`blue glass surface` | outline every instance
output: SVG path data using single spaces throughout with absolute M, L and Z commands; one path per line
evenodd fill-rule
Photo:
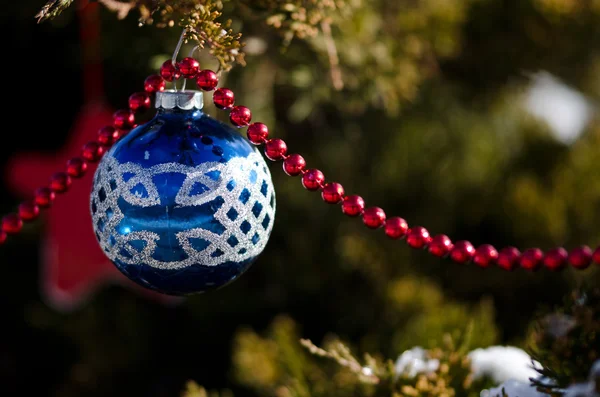
M 268 240 L 274 219 L 275 196 L 267 166 L 255 147 L 234 129 L 210 117 L 198 110 L 158 109 L 156 116 L 149 122 L 136 128 L 118 142 L 104 157 L 96 173 L 91 200 L 91 208 L 95 231 L 101 246 L 119 270 L 136 283 L 153 290 L 172 295 L 184 295 L 203 292 L 224 286 L 239 277 L 254 261 Z M 185 238 L 189 243 L 187 250 L 182 247 L 180 234 L 192 230 L 206 230 L 219 239 L 211 243 L 205 238 Z M 183 204 L 177 195 L 200 197 L 216 189 L 225 193 L 198 204 Z M 223 179 L 219 170 L 208 171 L 201 166 L 214 163 L 228 167 L 232 164 L 244 171 L 230 173 L 229 179 Z M 135 183 L 146 170 L 155 170 L 165 164 L 186 166 L 175 171 L 153 173 L 142 183 Z M 205 176 L 204 183 L 194 183 L 184 192 L 183 185 L 198 168 Z M 158 194 L 159 202 L 139 205 L 135 200 L 149 200 Z M 137 234 L 143 237 L 123 243 L 120 238 Z M 150 254 L 143 252 L 153 238 L 156 243 Z M 139 167 L 125 173 L 120 167 L 127 164 Z M 235 193 L 239 202 L 232 203 L 226 192 Z M 219 255 L 230 260 L 215 264 Z M 180 264 L 175 268 L 169 268 L 171 263 Z M 132 200 L 124 192 L 137 197 Z M 214 216 L 221 212 L 221 221 Z M 150 265 L 151 260 L 162 265 Z M 210 179 L 216 182 L 211 189 Z M 221 243 L 222 250 L 214 248 Z M 116 175 L 114 168 L 121 169 Z M 236 233 L 230 232 L 235 225 Z M 248 246 L 252 254 L 248 257 Z M 207 254 L 211 263 L 206 262 Z

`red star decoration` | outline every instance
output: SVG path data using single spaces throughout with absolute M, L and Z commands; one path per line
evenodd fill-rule
M 88 170 L 84 177 L 74 180 L 68 192 L 57 195 L 56 199 L 48 210 L 42 245 L 42 292 L 50 305 L 59 310 L 68 310 L 79 306 L 103 284 L 110 282 L 124 283 L 147 296 L 171 305 L 181 299 L 152 292 L 136 285 L 119 272 L 100 249 L 93 231 L 89 203 L 91 188 L 96 165 L 90 163 Z M 82 145 L 97 138 L 97 131 L 103 126 L 112 124 L 113 110 L 101 99 L 103 95 L 101 66 L 98 62 L 87 62 L 84 71 L 84 87 L 86 102 L 74 123 L 68 143 L 59 153 L 26 153 L 18 155 L 9 162 L 7 169 L 7 181 L 17 194 L 29 198 L 38 187 L 47 186 L 51 175 L 55 172 L 64 170 L 68 159 L 80 156 Z M 89 57 L 90 50 L 97 50 L 99 31 L 97 19 L 97 4 L 92 3 L 80 10 L 79 15 L 82 21 L 82 44 Z
M 111 282 L 125 283 L 148 296 L 166 303 L 178 302 L 178 299 L 148 291 L 134 284 L 121 274 L 102 252 L 93 233 L 91 216 L 89 206 L 89 197 L 96 165 L 91 164 L 85 176 L 74 180 L 68 192 L 57 196 L 47 214 L 42 246 L 42 291 L 49 304 L 59 310 L 69 310 L 79 306 L 104 283 Z M 63 170 L 68 159 L 77 155 L 85 143 L 96 138 L 97 131 L 112 121 L 112 111 L 100 103 L 85 106 L 75 123 L 69 141 L 63 150 L 56 154 L 28 153 L 20 154 L 9 162 L 7 180 L 16 193 L 29 198 L 38 186 L 47 186 L 51 174 L 58 170 Z

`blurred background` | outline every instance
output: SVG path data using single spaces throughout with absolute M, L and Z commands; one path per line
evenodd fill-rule
M 331 18 L 331 38 L 319 30 L 312 36 L 310 20 L 271 1 L 225 1 L 223 12 L 246 44 L 246 66 L 236 66 L 221 79 L 255 115 L 329 179 L 341 182 L 348 194 L 361 194 L 367 202 L 437 234 L 503 247 L 597 246 L 600 239 L 600 122 L 597 103 L 600 97 L 600 6 L 599 0 L 347 0 L 335 10 L 320 10 Z M 240 396 L 275 395 L 278 368 L 267 367 L 268 355 L 278 347 L 251 342 L 267 330 L 295 328 L 291 334 L 317 342 L 335 334 L 360 354 L 367 352 L 394 360 L 412 346 L 437 347 L 446 333 L 471 331 L 471 348 L 500 344 L 524 346 L 534 316 L 558 304 L 576 287 L 599 285 L 600 268 L 556 273 L 481 269 L 430 257 L 342 215 L 339 208 L 323 204 L 319 195 L 304 190 L 299 179 L 285 176 L 279 164 L 270 164 L 278 199 L 276 223 L 267 249 L 246 274 L 222 290 L 179 300 L 150 295 L 120 280 L 107 263 L 96 265 L 78 246 L 89 215 L 55 207 L 0 248 L 3 338 L 0 342 L 0 395 L 30 394 L 60 396 L 177 396 L 190 379 L 210 389 L 228 389 Z M 104 8 L 98 8 L 99 35 L 74 6 L 53 21 L 37 24 L 35 17 L 43 0 L 4 1 L 0 8 L 0 27 L 3 36 L 4 138 L 0 147 L 0 212 L 9 213 L 38 184 L 48 179 L 86 141 L 78 138 L 98 130 L 85 128 L 112 115 L 172 53 L 182 30 L 139 25 L 135 10 L 122 20 Z M 74 280 L 52 281 L 58 265 L 77 272 L 94 267 Z M 72 193 L 81 208 L 87 208 L 88 178 Z M 330 39 L 338 55 L 340 81 L 331 80 Z M 217 65 L 204 51 L 199 57 L 204 68 Z M 95 273 L 97 284 L 76 283 Z M 63 296 L 51 283 L 67 282 Z M 85 111 L 94 122 L 77 124 Z M 208 100 L 206 112 L 221 119 Z

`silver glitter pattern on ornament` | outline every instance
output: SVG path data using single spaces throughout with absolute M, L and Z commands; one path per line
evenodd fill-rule
M 263 251 L 273 226 L 275 210 L 275 195 L 269 170 L 258 153 L 253 152 L 246 158 L 233 158 L 226 163 L 208 162 L 192 167 L 176 163 L 167 163 L 145 168 L 133 163 L 120 164 L 114 157 L 106 157 L 98 168 L 91 201 L 93 226 L 102 249 L 112 261 L 120 261 L 127 264 L 145 264 L 158 269 L 182 269 L 194 264 L 213 266 L 228 262 L 240 262 L 258 255 Z M 223 203 L 213 216 L 224 228 L 222 235 L 199 227 L 174 233 L 187 258 L 177 261 L 160 261 L 153 256 L 160 236 L 155 232 L 144 230 L 120 234 L 118 227 L 125 216 L 118 205 L 120 199 L 135 207 L 143 208 L 161 205 L 161 199 L 152 177 L 165 173 L 180 173 L 186 176 L 175 198 L 178 207 L 190 207 L 203 205 L 221 197 Z M 189 239 L 205 239 L 209 244 L 201 250 L 196 250 Z M 193 195 L 193 188 L 198 182 L 208 189 Z M 139 249 L 140 244 L 131 244 L 142 241 L 144 247 Z M 238 181 L 251 181 L 245 185 Z M 140 194 L 142 186 L 146 194 Z

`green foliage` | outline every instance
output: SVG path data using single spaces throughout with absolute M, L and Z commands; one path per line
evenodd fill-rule
M 194 381 L 189 381 L 186 385 L 185 389 L 181 395 L 181 397 L 233 397 L 233 394 L 229 391 L 224 391 L 220 393 L 215 391 L 207 391 L 204 387 L 200 386 Z
M 481 391 L 492 384 L 490 380 L 485 378 L 479 379 L 474 379 L 471 368 L 471 364 L 467 354 L 471 345 L 470 339 L 474 333 L 472 329 L 468 334 L 455 341 L 450 335 L 444 335 L 442 345 L 428 351 L 429 358 L 439 360 L 439 369 L 433 373 L 425 374 L 420 374 L 415 378 L 409 377 L 405 375 L 398 378 L 396 387 L 399 391 L 394 397 L 399 396 L 432 397 L 436 396 L 443 397 L 463 396 L 468 397 L 479 397 Z
M 346 0 L 242 0 L 241 3 L 252 9 L 256 13 L 262 16 L 267 24 L 281 31 L 288 44 L 295 37 L 303 39 L 317 36 L 320 31 L 320 25 L 323 23 L 330 23 L 332 16 L 336 15 L 350 3 Z
M 493 303 L 487 299 L 472 307 L 462 304 L 448 302 L 441 304 L 416 316 L 403 327 L 399 328 L 394 338 L 394 346 L 399 349 L 408 349 L 414 346 L 422 346 L 428 348 L 433 348 L 439 344 L 440 335 L 450 331 L 456 337 L 464 336 L 465 324 L 469 324 L 472 328 L 470 339 L 470 345 L 478 347 L 487 347 L 497 342 L 498 338 L 494 316 Z
M 318 102 L 334 97 L 351 99 L 345 104 L 350 109 L 364 111 L 367 103 L 396 113 L 405 102 L 414 100 L 422 83 L 439 73 L 439 63 L 445 59 L 454 56 L 460 48 L 460 30 L 471 2 L 480 0 L 455 0 L 447 1 L 431 0 L 419 2 L 404 0 L 390 3 L 386 0 L 369 1 L 355 0 L 243 0 L 232 6 L 232 13 L 242 17 L 260 18 L 284 37 L 284 45 L 288 46 L 294 37 L 307 40 L 317 63 L 297 68 L 297 72 L 305 75 L 302 84 L 325 88 L 303 92 L 299 100 Z M 207 48 L 218 61 L 221 69 L 227 71 L 236 63 L 244 65 L 244 54 L 241 34 L 230 28 L 232 21 L 220 22 L 223 6 L 233 2 L 229 0 L 140 0 L 125 2 L 114 0 L 98 0 L 123 18 L 133 9 L 139 10 L 141 25 L 154 25 L 158 27 L 183 26 L 188 32 L 187 37 L 201 48 Z M 50 0 L 38 15 L 40 21 L 53 18 L 69 6 L 70 1 Z M 324 66 L 330 68 L 330 73 L 319 73 Z
M 289 317 L 279 317 L 270 325 L 265 337 L 261 337 L 252 330 L 246 329 L 239 332 L 235 338 L 234 357 L 235 378 L 238 382 L 255 391 L 261 396 L 381 396 L 451 397 L 455 396 L 476 397 L 483 388 L 490 384 L 485 380 L 474 381 L 468 357 L 468 337 L 457 344 L 450 335 L 444 336 L 441 346 L 428 351 L 429 358 L 439 360 L 439 367 L 437 371 L 412 377 L 396 372 L 393 360 L 388 360 L 366 353 L 361 360 L 353 354 L 350 347 L 334 336 L 326 337 L 322 348 L 305 339 L 299 340 L 299 328 Z
M 575 383 L 587 381 L 593 363 L 600 359 L 600 288 L 594 287 L 573 292 L 565 301 L 563 305 L 551 313 L 546 314 L 537 319 L 530 334 L 530 355 L 543 365 L 539 372 L 544 378 L 539 381 L 534 381 L 540 390 L 549 393 L 557 393 Z

